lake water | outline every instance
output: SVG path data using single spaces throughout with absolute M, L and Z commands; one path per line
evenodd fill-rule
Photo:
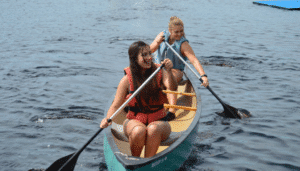
M 300 11 L 291 11 L 256 5 L 250 0 L 205 0 L 201 1 L 191 0 L 184 1 L 134 0 L 111 0 L 107 1 L 87 0 L 63 0 L 59 1 L 47 0 L 40 1 L 36 0 L 0 0 L 0 117 L 0 169 L 4 171 L 16 171 L 47 168 L 56 160 L 75 151 L 83 146 L 98 129 L 108 100 L 115 91 L 118 84 L 123 75 L 123 70 L 129 63 L 127 52 L 130 44 L 139 39 L 151 43 L 158 33 L 167 29 L 169 18 L 174 15 L 180 17 L 185 25 L 185 33 L 197 57 L 201 61 L 208 76 L 211 87 L 221 99 L 235 107 L 249 110 L 254 117 L 242 120 L 222 118 L 214 113 L 224 109 L 209 91 L 199 85 L 203 105 L 199 131 L 193 152 L 179 171 L 204 170 L 300 170 L 300 114 Z M 103 151 L 103 134 L 100 134 L 79 157 L 75 170 L 106 170 Z

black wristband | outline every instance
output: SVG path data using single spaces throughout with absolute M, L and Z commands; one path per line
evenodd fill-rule
M 206 76 L 208 75 L 205 74 L 201 75 L 201 77 L 208 77 Z

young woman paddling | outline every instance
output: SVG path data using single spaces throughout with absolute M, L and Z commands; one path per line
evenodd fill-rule
M 172 62 L 174 66 L 173 67 L 172 72 L 178 84 L 183 76 L 184 64 L 165 43 L 161 43 L 165 40 L 170 44 L 172 48 L 186 60 L 188 59 L 199 73 L 203 81 L 202 85 L 206 87 L 209 83 L 207 77 L 201 64 L 194 54 L 193 50 L 189 44 L 187 39 L 185 38 L 184 29 L 184 25 L 181 19 L 175 16 L 170 18 L 169 27 L 169 32 L 160 32 L 150 46 L 151 53 L 157 51 L 154 61 L 156 63 L 160 63 L 161 60 L 169 58 Z M 173 94 L 168 94 L 169 101 L 172 105 L 176 104 L 177 97 Z M 168 110 L 173 113 L 176 111 L 172 108 Z
M 162 88 L 166 88 L 175 91 L 177 88 L 177 83 L 173 75 L 171 70 L 173 66 L 171 59 L 165 59 L 162 64 L 166 66 L 147 84 L 141 92 L 128 103 L 129 106 L 128 111 L 127 118 L 124 122 L 123 126 L 124 134 L 128 137 L 132 155 L 135 156 L 140 156 L 143 148 L 145 145 L 145 157 L 150 157 L 155 155 L 161 142 L 167 139 L 171 132 L 171 127 L 167 121 L 168 117 L 163 106 L 167 101 L 166 95 L 162 92 Z M 100 125 L 101 128 L 106 128 L 109 124 L 107 120 L 126 100 L 159 66 L 153 63 L 150 48 L 150 46 L 141 41 L 139 41 L 132 44 L 129 49 L 130 66 L 124 69 L 126 74 L 121 80 L 117 89 L 116 95 L 114 100 L 107 113 L 107 116 L 102 121 Z

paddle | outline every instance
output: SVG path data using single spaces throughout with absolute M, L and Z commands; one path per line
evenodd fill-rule
M 224 109 L 225 110 L 221 113 L 217 113 L 220 115 L 224 117 L 237 118 L 241 119 L 247 117 L 251 116 L 250 112 L 244 109 L 239 108 L 239 109 L 233 107 L 229 105 L 224 103 L 214 92 L 209 86 L 205 87 L 213 94 L 222 105 Z M 198 75 L 190 66 L 177 52 L 173 49 L 167 41 L 164 41 L 168 47 L 172 50 L 177 57 L 194 73 L 199 80 L 203 83 L 202 77 Z
M 67 156 L 61 158 L 55 161 L 50 167 L 45 170 L 47 171 L 73 171 L 75 167 L 77 160 L 80 154 L 89 144 L 104 128 L 100 128 L 84 146 L 75 153 L 73 153 Z M 158 68 L 157 68 L 137 90 L 126 100 L 112 116 L 107 120 L 109 124 L 111 121 L 112 123 L 112 119 L 122 110 L 123 110 L 126 105 L 134 98 L 149 81 L 157 74 L 162 67 L 164 67 L 164 64 L 163 64 Z

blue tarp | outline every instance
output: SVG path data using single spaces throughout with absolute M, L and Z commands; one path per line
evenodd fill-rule
M 300 0 L 286 1 L 278 1 L 271 0 L 267 1 L 255 1 L 252 3 L 260 5 L 264 5 L 280 8 L 295 10 L 300 10 Z

